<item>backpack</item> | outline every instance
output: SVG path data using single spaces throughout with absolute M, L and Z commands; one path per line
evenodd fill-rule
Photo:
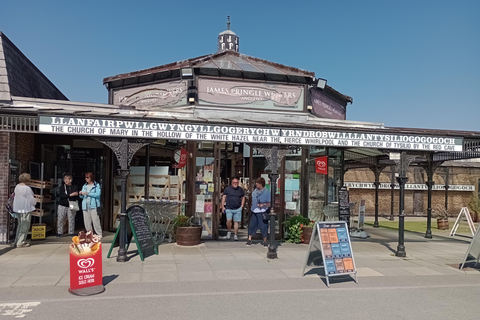
M 15 194 L 14 191 L 10 196 L 7 201 L 6 208 L 7 212 L 13 217 L 15 217 L 15 215 L 13 210 L 13 206 Z

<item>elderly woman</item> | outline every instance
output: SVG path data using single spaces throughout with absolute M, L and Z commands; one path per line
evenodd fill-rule
M 271 195 L 269 190 L 265 188 L 265 178 L 258 178 L 255 183 L 256 183 L 256 189 L 252 192 L 252 197 L 251 216 L 248 228 L 248 240 L 246 244 L 249 247 L 252 243 L 252 236 L 256 233 L 258 228 L 260 228 L 263 240 L 263 246 L 266 247 L 268 246 L 267 242 L 268 230 L 268 223 L 263 220 L 263 214 L 268 213 L 271 203 Z
M 15 195 L 13 203 L 13 211 L 18 221 L 15 243 L 13 244 L 18 248 L 29 247 L 31 243 L 27 243 L 26 240 L 27 235 L 30 228 L 31 220 L 31 212 L 35 210 L 36 199 L 34 198 L 34 194 L 31 188 L 27 184 L 31 178 L 30 174 L 26 173 L 22 173 L 19 177 L 19 184 L 17 184 L 14 191 Z
M 102 231 L 100 221 L 97 210 L 100 206 L 101 187 L 98 183 L 94 181 L 94 177 L 92 172 L 87 172 L 85 175 L 86 182 L 82 189 L 79 193 L 81 198 L 83 199 L 82 203 L 82 207 L 85 227 L 86 231 L 92 231 L 92 224 L 95 232 L 101 239 L 102 235 Z
M 76 185 L 72 185 L 72 176 L 69 174 L 65 174 L 63 179 L 64 183 L 59 190 L 59 197 L 60 199 L 57 211 L 58 218 L 57 223 L 57 237 L 62 237 L 64 228 L 64 222 L 66 217 L 68 216 L 68 231 L 70 236 L 73 237 L 75 232 L 75 221 L 76 211 L 70 209 L 70 205 L 69 201 L 76 201 L 78 194 L 78 189 Z

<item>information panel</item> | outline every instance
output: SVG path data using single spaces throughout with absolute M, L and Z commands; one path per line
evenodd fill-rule
M 312 264 L 310 263 L 314 260 L 310 257 L 318 251 L 321 251 L 323 264 L 325 272 L 327 286 L 329 286 L 329 277 L 344 275 L 353 273 L 355 282 L 357 282 L 356 273 L 357 273 L 355 265 L 354 258 L 346 221 L 333 221 L 331 222 L 317 222 L 314 227 L 302 275 L 304 275 L 306 266 Z

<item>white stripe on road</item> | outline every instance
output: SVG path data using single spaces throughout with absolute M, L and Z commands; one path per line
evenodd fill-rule
M 34 309 L 29 309 L 32 307 L 38 306 L 41 302 L 27 302 L 25 303 L 8 303 L 0 304 L 0 316 L 13 316 L 16 318 L 22 318 L 26 316 L 26 313 L 30 312 Z

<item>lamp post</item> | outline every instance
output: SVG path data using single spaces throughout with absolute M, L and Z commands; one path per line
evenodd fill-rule
M 399 176 L 397 177 L 397 181 L 400 186 L 399 201 L 399 242 L 397 247 L 397 251 L 395 255 L 398 257 L 406 257 L 404 242 L 404 197 L 405 185 L 408 180 L 406 173 L 406 169 L 408 165 L 406 158 L 406 153 L 401 151 L 400 159 L 399 172 Z
M 119 168 L 118 171 L 121 178 L 121 204 L 119 240 L 119 249 L 116 261 L 119 262 L 125 262 L 129 260 L 126 254 L 126 238 L 127 236 L 126 231 L 127 215 L 126 211 L 127 201 L 127 179 L 130 172 L 129 167 L 133 155 L 142 147 L 149 144 L 148 140 L 140 139 L 128 139 L 124 138 L 120 139 L 116 138 L 98 138 L 96 140 L 108 146 L 115 154 L 119 164 Z M 147 175 L 146 179 L 148 179 Z
M 275 259 L 277 258 L 277 254 L 276 249 L 274 244 L 275 240 L 275 225 L 276 213 L 274 212 L 275 204 L 276 185 L 279 174 L 277 173 L 270 173 L 269 176 L 271 183 L 271 207 L 269 219 L 270 223 L 270 239 L 268 248 L 267 257 L 269 259 Z
M 121 203 L 120 218 L 120 222 L 119 229 L 120 227 L 119 238 L 119 248 L 117 257 L 116 262 L 124 262 L 128 261 L 126 249 L 126 219 L 127 215 L 126 210 L 127 197 L 126 196 L 127 184 L 127 180 L 130 170 L 122 168 L 118 170 L 121 178 Z
M 269 219 L 270 223 L 270 242 L 268 247 L 267 258 L 269 259 L 273 259 L 277 258 L 277 254 L 275 244 L 275 222 L 277 215 L 275 211 L 275 205 L 276 183 L 279 176 L 278 171 L 282 160 L 291 148 L 289 146 L 285 146 L 280 148 L 276 145 L 272 146 L 258 145 L 250 145 L 250 147 L 253 147 L 264 155 L 270 167 L 271 171 L 269 174 L 269 177 L 271 185 L 271 207 Z

